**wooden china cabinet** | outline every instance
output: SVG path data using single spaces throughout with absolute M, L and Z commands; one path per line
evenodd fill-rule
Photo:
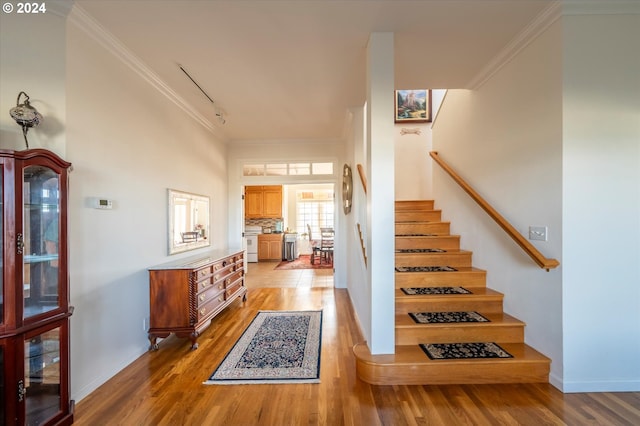
M 73 423 L 73 403 L 70 399 L 69 382 L 69 319 L 74 308 L 69 305 L 67 214 L 68 175 L 71 165 L 50 151 L 39 149 L 20 151 L 0 150 L 0 213 L 2 261 L 0 265 L 0 398 L 4 406 L 0 414 L 0 425 L 67 425 Z

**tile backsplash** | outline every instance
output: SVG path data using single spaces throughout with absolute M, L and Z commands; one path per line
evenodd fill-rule
M 282 220 L 283 219 L 267 218 L 261 218 L 259 219 L 245 219 L 245 226 L 255 226 L 270 227 L 275 228 L 276 221 L 278 220 Z

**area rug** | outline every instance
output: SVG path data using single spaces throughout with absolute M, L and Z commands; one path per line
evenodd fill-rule
M 445 343 L 423 344 L 419 345 L 430 359 L 434 360 L 453 359 L 488 358 L 510 358 L 514 357 L 497 344 L 492 342 L 486 343 Z
M 394 268 L 398 272 L 447 272 L 458 271 L 454 268 L 449 266 L 399 266 Z
M 456 286 L 458 287 L 418 287 L 400 288 L 404 293 L 408 295 L 440 295 L 463 294 L 472 294 L 472 292 L 462 287 Z
M 218 384 L 222 385 L 239 384 L 309 383 L 319 383 L 322 321 L 322 311 L 260 311 L 218 367 L 204 384 Z
M 315 260 L 314 264 L 311 264 L 310 259 L 310 255 L 300 255 L 298 258 L 292 261 L 283 261 L 278 264 L 275 268 L 275 270 L 288 270 L 311 269 L 333 269 L 333 262 L 327 263 L 323 260 L 321 263 L 318 259 L 313 259 Z
M 477 312 L 473 311 L 463 311 L 459 312 L 425 312 L 409 313 L 408 315 L 417 323 L 421 324 L 444 323 L 482 322 L 490 322 L 488 319 Z

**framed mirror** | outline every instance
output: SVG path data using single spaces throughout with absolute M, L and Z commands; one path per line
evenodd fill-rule
M 169 189 L 168 190 L 168 215 L 169 219 L 168 228 L 169 255 L 178 253 L 203 247 L 210 246 L 210 238 L 209 234 L 210 226 L 210 197 Z

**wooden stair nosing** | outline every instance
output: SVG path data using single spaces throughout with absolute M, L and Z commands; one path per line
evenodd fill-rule
M 446 235 L 450 234 L 450 222 L 435 221 L 431 222 L 423 222 L 401 223 L 395 223 L 395 235 L 418 234 L 425 234 Z
M 448 266 L 456 268 L 465 267 L 471 267 L 472 263 L 472 252 L 461 250 L 450 250 L 445 252 L 423 253 L 395 253 L 395 265 L 400 267 L 405 266 Z
M 524 331 L 525 323 L 504 313 L 482 313 L 490 322 L 434 323 L 425 324 L 417 323 L 407 314 L 396 314 L 396 345 L 404 345 L 424 343 L 435 343 L 446 342 L 450 343 L 471 342 L 485 342 L 489 341 L 499 343 L 524 343 Z
M 378 385 L 415 385 L 468 384 L 523 383 L 547 383 L 551 360 L 523 343 L 501 343 L 500 346 L 515 357 L 511 358 L 431 360 L 418 345 L 397 345 L 394 354 L 386 355 L 371 355 L 365 343 L 355 345 L 353 350 L 355 355 L 357 376 L 367 383 Z
M 435 204 L 434 200 L 397 200 L 394 204 L 395 210 L 410 210 L 419 209 L 417 210 L 424 209 L 433 209 Z
M 485 287 L 478 287 L 476 288 L 464 287 L 474 292 L 473 294 L 433 295 L 407 295 L 399 289 L 396 289 L 395 298 L 395 306 L 396 314 L 407 314 L 410 312 L 435 312 L 458 311 L 480 311 L 488 313 L 498 313 L 503 311 L 503 303 L 504 295 L 500 293 Z
M 441 221 L 441 210 L 422 210 L 402 211 L 395 211 L 395 223 L 404 223 L 427 222 L 437 222 Z
M 458 267 L 458 271 L 444 272 L 395 272 L 395 278 L 396 288 L 407 287 L 428 287 L 449 286 L 476 287 L 486 287 L 486 271 L 473 267 L 469 268 L 465 267 Z
M 395 243 L 396 249 L 426 248 L 443 249 L 443 250 L 460 249 L 460 235 L 434 235 L 432 236 L 395 236 Z

